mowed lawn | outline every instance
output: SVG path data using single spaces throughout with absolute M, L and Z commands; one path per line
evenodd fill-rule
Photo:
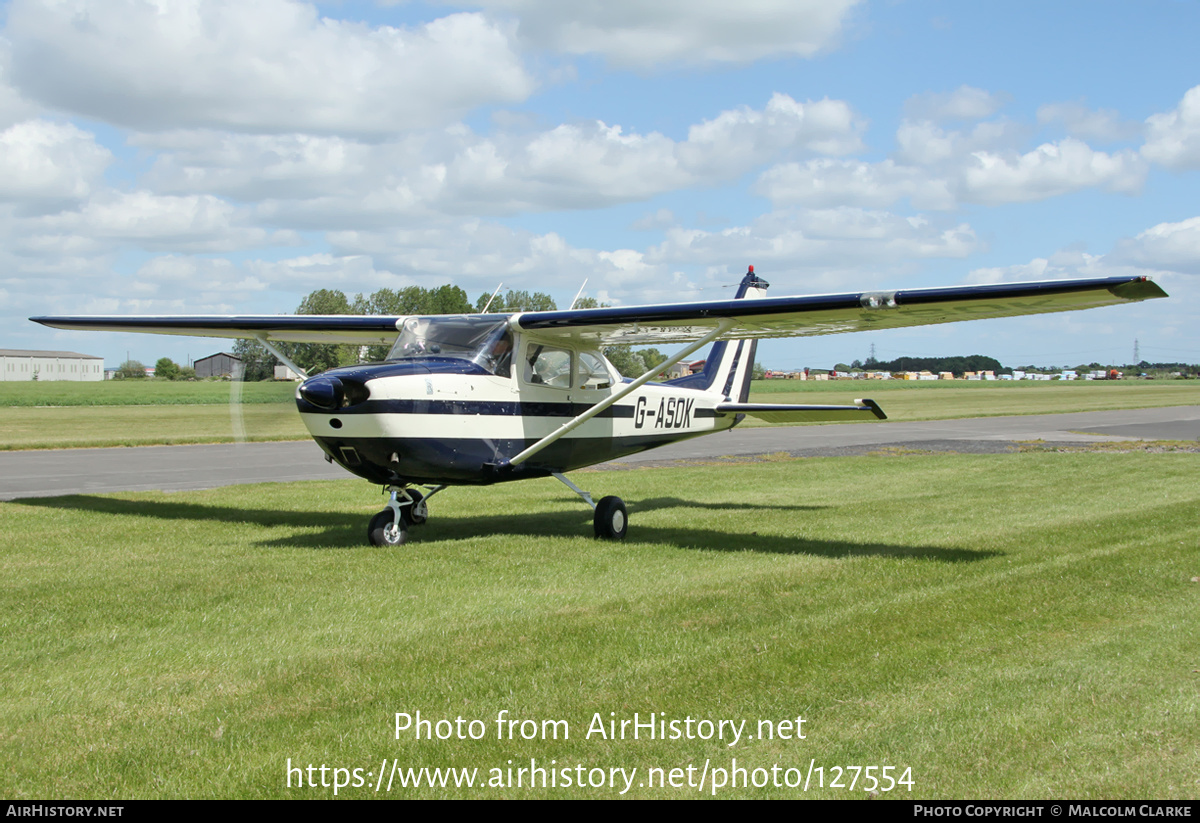
M 90 447 L 305 439 L 308 435 L 294 408 L 295 383 L 234 384 L 215 382 L 176 383 L 111 380 L 103 383 L 0 383 L 0 449 Z M 1200 404 L 1200 381 L 1003 382 L 815 381 L 772 380 L 754 382 L 750 400 L 767 403 L 845 404 L 866 396 L 878 401 L 891 420 L 919 420 L 1154 407 Z M 750 418 L 742 426 L 765 425 Z
M 593 541 L 589 511 L 554 480 L 443 491 L 410 545 L 388 550 L 364 546 L 366 519 L 382 506 L 370 486 L 354 481 L 281 484 L 190 492 L 82 496 L 0 503 L 0 573 L 0 793 L 9 798 L 332 797 L 335 775 L 345 779 L 337 797 L 617 797 L 631 773 L 630 797 L 863 797 L 865 766 L 910 779 L 881 798 L 1197 798 L 1200 790 L 1200 455 L 1084 452 L 987 455 L 884 455 L 577 473 L 577 483 L 596 494 L 619 494 L 630 504 L 631 534 L 623 545 Z M 376 795 L 376 775 L 397 767 L 475 769 L 476 787 L 394 787 Z M 670 720 L 696 733 L 668 739 L 603 739 L 592 723 L 634 719 Z M 395 734 L 395 713 L 416 714 L 451 735 L 442 741 Z M 701 739 L 702 721 L 746 721 L 743 739 Z M 496 739 L 499 717 L 534 721 L 531 740 Z M 557 786 L 512 785 L 530 763 L 554 773 Z M 449 731 L 459 717 L 485 732 L 478 741 Z M 761 739 L 759 721 L 784 722 L 782 739 Z M 562 786 L 566 774 L 605 781 L 602 787 Z

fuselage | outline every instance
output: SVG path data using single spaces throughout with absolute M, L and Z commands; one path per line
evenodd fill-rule
M 614 393 L 626 382 L 598 351 L 564 346 L 561 340 L 542 341 L 524 334 L 509 337 L 500 347 L 517 357 L 497 358 L 419 351 L 388 362 L 332 369 L 303 383 L 297 393 L 297 405 L 308 431 L 331 458 L 355 474 L 380 484 L 486 484 L 574 470 L 679 440 L 729 429 L 738 417 L 714 411 L 726 397 L 720 393 L 648 382 L 522 463 L 508 467 L 508 460 Z

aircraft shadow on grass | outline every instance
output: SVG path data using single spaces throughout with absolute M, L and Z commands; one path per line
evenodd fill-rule
M 73 495 L 64 497 L 19 499 L 10 504 L 104 514 L 158 518 L 163 520 L 214 521 L 235 524 L 252 524 L 268 528 L 286 527 L 304 531 L 288 537 L 257 540 L 259 546 L 274 548 L 357 549 L 362 547 L 362 512 L 296 511 L 210 506 L 191 502 L 126 500 L 110 496 Z M 647 525 L 643 521 L 632 534 L 634 540 L 703 551 L 745 551 L 778 554 L 803 554 L 827 557 L 867 557 L 872 556 L 958 562 L 980 561 L 1002 554 L 996 551 L 936 546 L 918 546 L 844 540 L 815 539 L 799 536 L 737 532 L 701 527 Z M 441 515 L 413 531 L 414 542 L 394 551 L 418 550 L 428 540 L 464 540 L 481 536 L 576 537 L 588 534 L 589 511 L 572 500 L 570 508 L 515 514 Z M 634 515 L 664 509 L 680 509 L 776 512 L 785 517 L 822 517 L 821 511 L 829 507 L 745 502 L 698 503 L 673 497 L 661 497 L 638 501 L 629 507 Z

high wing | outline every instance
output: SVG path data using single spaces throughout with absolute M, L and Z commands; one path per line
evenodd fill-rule
M 1085 309 L 1164 297 L 1168 294 L 1147 278 L 1138 276 L 834 294 L 519 313 L 510 317 L 515 328 L 545 336 L 570 337 L 596 345 L 694 342 L 721 330 L 714 339 L 743 339 L 821 335 Z M 257 338 L 264 341 L 369 344 L 392 344 L 405 318 L 394 316 L 49 316 L 29 318 L 35 322 L 60 329 L 141 332 L 218 338 Z
M 631 343 L 683 343 L 698 340 L 718 327 L 724 319 L 733 323 L 718 339 L 743 339 L 812 336 L 1086 309 L 1169 296 L 1145 276 L 1075 280 L 1059 280 L 988 285 L 718 301 L 516 314 L 514 321 L 522 330 L 576 337 L 604 345 Z

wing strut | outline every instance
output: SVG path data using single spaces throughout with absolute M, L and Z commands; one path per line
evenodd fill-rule
M 266 335 L 259 334 L 254 336 L 265 348 L 279 360 L 304 379 L 309 378 L 307 372 L 298 366 L 289 358 L 269 342 Z
M 641 376 L 563 425 L 553 432 L 530 446 L 502 465 L 512 466 L 523 462 L 533 456 L 585 422 L 611 406 L 649 381 L 656 375 L 680 362 L 689 355 L 716 339 L 735 325 L 736 321 L 729 318 L 723 318 L 719 320 L 716 328 L 699 340 L 691 344 L 665 361 L 653 367 Z

